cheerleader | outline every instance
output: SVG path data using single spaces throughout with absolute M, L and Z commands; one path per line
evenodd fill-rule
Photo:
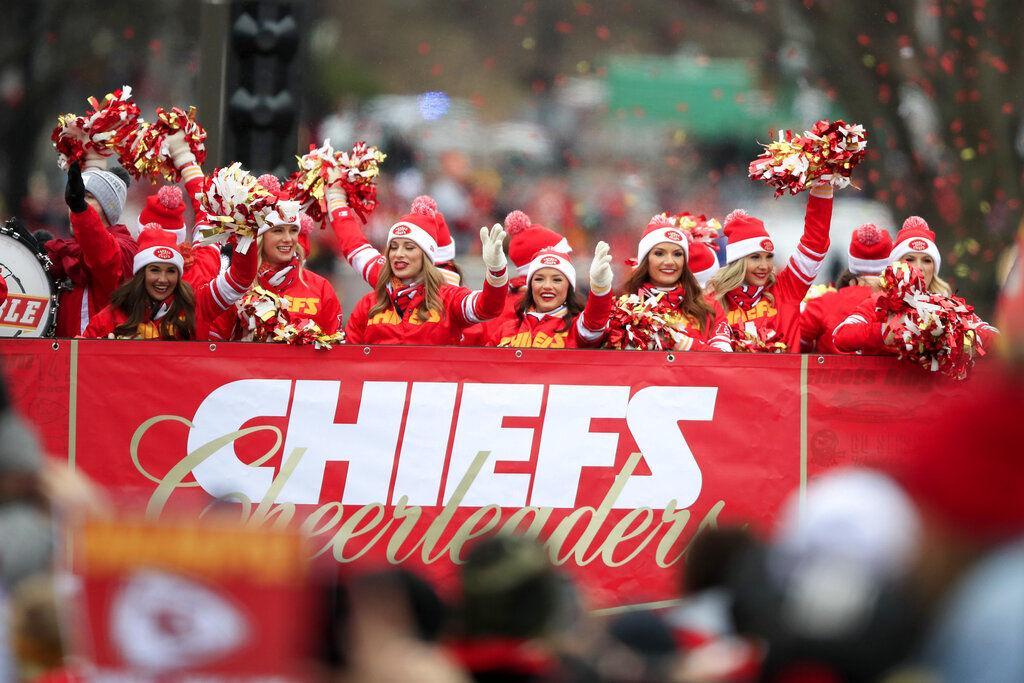
M 256 271 L 256 254 L 236 255 L 228 271 L 196 290 L 182 278 L 184 264 L 175 235 L 154 225 L 143 228 L 138 237 L 139 250 L 133 260 L 133 276 L 113 293 L 110 304 L 93 317 L 84 333 L 85 338 L 153 339 L 166 340 L 203 340 L 209 338 L 210 322 L 239 299 L 252 282 Z
M 690 240 L 682 229 L 675 226 L 666 215 L 657 215 L 650 221 L 638 246 L 637 264 L 625 286 L 625 293 L 638 295 L 648 300 L 659 296 L 676 311 L 672 325 L 682 335 L 674 350 L 716 351 L 731 352 L 730 335 L 724 312 L 719 304 L 705 295 L 690 267 Z
M 539 224 L 534 224 L 528 215 L 516 209 L 505 216 L 504 227 L 509 235 L 508 254 L 511 270 L 511 278 L 509 282 L 509 293 L 502 312 L 496 318 L 467 328 L 463 333 L 462 346 L 483 346 L 493 342 L 498 329 L 518 317 L 517 312 L 526 289 L 526 274 L 534 256 L 541 250 L 551 249 L 567 256 L 572 250 L 565 237 Z
M 829 247 L 829 233 L 832 209 L 832 187 L 828 185 L 811 188 L 805 215 L 804 230 L 797 248 L 786 267 L 777 273 L 773 262 L 774 245 L 762 221 L 741 210 L 733 211 L 726 219 L 724 227 L 727 238 L 726 265 L 710 279 L 708 289 L 725 311 L 732 333 L 734 350 L 800 352 L 800 304 L 821 267 Z
M 415 203 L 412 212 L 399 219 L 388 231 L 385 257 L 367 242 L 344 202 L 344 192 L 333 186 L 328 192 L 331 221 L 343 252 L 351 263 L 375 289 L 357 303 L 346 328 L 347 342 L 358 344 L 410 344 L 437 345 L 458 344 L 466 327 L 495 317 L 501 312 L 507 292 L 507 268 L 502 246 L 505 233 L 500 224 L 480 230 L 483 260 L 487 270 L 483 289 L 476 291 L 449 284 L 436 266 L 438 225 L 437 213 L 422 201 Z
M 283 308 L 289 322 L 297 327 L 309 320 L 315 323 L 321 332 L 328 335 L 336 333 L 341 325 L 342 312 L 340 303 L 331 283 L 324 278 L 304 268 L 305 254 L 300 242 L 301 219 L 299 202 L 279 198 L 258 233 L 254 248 L 260 258 L 255 285 L 264 291 L 269 305 Z M 251 341 L 271 341 L 254 337 L 257 331 L 250 328 L 247 311 L 236 309 L 228 312 L 217 320 L 210 335 L 216 339 Z
M 878 277 L 888 264 L 893 242 L 888 232 L 872 224 L 866 224 L 859 227 L 853 232 L 848 252 L 848 269 L 841 274 L 836 283 L 837 291 L 831 291 L 809 301 L 801 314 L 801 346 L 804 351 L 831 354 L 840 353 L 833 343 L 832 330 L 863 302 L 871 297 L 879 288 Z
M 935 241 L 935 235 L 923 218 L 916 216 L 907 218 L 897 236 L 887 263 L 902 261 L 920 270 L 928 291 L 947 296 L 952 295 L 952 287 L 939 276 L 941 257 Z M 876 319 L 876 303 L 880 294 L 876 293 L 860 303 L 832 332 L 834 346 L 839 352 L 873 355 L 895 354 L 896 350 L 883 339 L 883 324 Z M 978 331 L 982 349 L 989 348 L 997 329 L 986 323 L 982 323 Z
M 516 316 L 502 325 L 495 334 L 491 345 L 502 347 L 561 348 L 597 348 L 603 340 L 612 303 L 611 287 L 612 279 L 611 256 L 606 242 L 597 242 L 590 270 L 590 291 L 584 308 L 575 290 L 576 276 L 574 266 L 564 253 L 550 249 L 539 251 L 529 265 L 526 277 L 527 286 L 516 310 Z

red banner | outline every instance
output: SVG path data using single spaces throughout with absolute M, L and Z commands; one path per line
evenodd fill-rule
M 675 596 L 687 544 L 702 526 L 730 522 L 769 528 L 785 498 L 816 472 L 836 465 L 898 458 L 905 440 L 925 434 L 922 415 L 935 391 L 967 391 L 967 387 L 882 358 L 403 347 L 342 347 L 330 352 L 272 345 L 90 341 L 10 340 L 0 344 L 16 405 L 40 429 L 47 448 L 109 489 L 127 496 L 154 517 L 227 499 L 250 525 L 295 526 L 312 537 L 318 553 L 358 567 L 390 562 L 406 565 L 446 582 L 474 538 L 499 530 L 513 530 L 543 540 L 555 561 L 580 577 L 600 607 L 655 601 Z

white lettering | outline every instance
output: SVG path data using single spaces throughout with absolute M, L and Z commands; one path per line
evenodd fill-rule
M 491 504 L 512 507 L 525 505 L 529 487 L 530 475 L 517 473 L 494 473 L 495 463 L 503 460 L 530 461 L 534 430 L 526 428 L 503 428 L 502 424 L 505 416 L 537 417 L 539 413 L 543 391 L 543 384 L 464 384 L 463 392 L 444 495 L 444 503 L 449 500 L 479 451 L 490 451 L 491 455 L 463 498 L 463 506 L 480 507 Z
M 452 423 L 458 385 L 454 383 L 417 382 L 413 384 L 410 396 L 410 404 L 403 435 L 392 501 L 396 501 L 403 495 L 407 496 L 407 505 L 433 506 L 437 503 Z
M 618 443 L 618 433 L 591 433 L 590 428 L 592 418 L 622 418 L 626 416 L 630 388 L 626 386 L 600 386 L 552 385 L 549 391 L 530 505 L 540 507 L 575 508 L 582 468 L 586 466 L 613 467 Z

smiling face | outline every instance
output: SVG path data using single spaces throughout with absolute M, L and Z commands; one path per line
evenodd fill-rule
M 917 268 L 921 271 L 925 281 L 926 288 L 930 287 L 935 275 L 935 262 L 931 255 L 921 252 L 909 252 L 903 256 L 901 260 L 906 263 Z
M 554 268 L 541 268 L 535 272 L 530 281 L 531 291 L 535 310 L 540 313 L 546 313 L 554 310 L 563 305 L 567 299 L 569 288 L 569 282 L 563 273 Z
M 773 253 L 763 251 L 759 251 L 744 257 L 744 261 L 746 266 L 744 284 L 749 286 L 762 287 L 766 286 L 774 269 L 774 257 Z
M 156 302 L 161 302 L 168 298 L 176 289 L 179 279 L 179 272 L 175 265 L 161 263 L 152 263 L 147 265 L 144 271 L 144 284 L 148 296 Z
M 682 246 L 669 242 L 664 242 L 655 245 L 648 254 L 648 277 L 653 284 L 659 287 L 673 287 L 679 282 L 686 264 L 686 253 Z
M 395 238 L 388 244 L 388 260 L 392 271 L 397 278 L 404 280 L 418 278 L 423 269 L 424 255 L 422 250 L 414 241 L 403 238 Z
M 296 247 L 298 243 L 299 227 L 295 225 L 277 225 L 265 232 L 262 237 L 263 241 L 262 254 L 263 260 L 273 266 L 282 266 L 290 262 L 296 254 Z

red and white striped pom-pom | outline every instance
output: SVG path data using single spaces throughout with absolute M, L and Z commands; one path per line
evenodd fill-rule
M 256 237 L 260 226 L 268 213 L 273 210 L 277 197 L 258 182 L 256 178 L 246 171 L 237 162 L 228 167 L 219 169 L 205 178 L 203 191 L 197 196 L 210 224 L 202 228 L 204 244 L 227 241 L 232 233 L 237 239 L 236 251 L 244 254 Z
M 434 217 L 438 211 L 436 200 L 428 195 L 419 195 L 411 202 L 411 213 L 425 216 Z
M 335 185 L 344 191 L 348 204 L 365 222 L 366 217 L 378 206 L 376 180 L 380 172 L 380 165 L 387 157 L 378 148 L 359 141 L 348 151 L 335 151 L 328 139 L 319 147 L 310 145 L 310 151 L 297 159 L 298 170 L 289 177 L 283 188 L 316 222 L 320 222 L 328 214 L 326 191 L 333 177 Z
M 139 108 L 132 99 L 132 89 L 127 85 L 106 95 L 102 103 L 92 96 L 87 100 L 91 107 L 84 115 L 65 114 L 58 117 L 57 124 L 51 134 L 51 139 L 58 154 L 58 164 L 63 171 L 73 163 L 81 163 L 90 152 L 106 157 L 112 156 L 126 140 L 132 137 L 139 123 Z
M 521 233 L 531 226 L 532 222 L 529 216 L 524 212 L 520 210 L 514 210 L 507 215 L 504 221 L 504 225 L 507 232 L 511 237 Z
M 183 194 L 179 186 L 172 185 L 166 185 L 159 188 L 156 195 L 159 203 L 166 208 L 171 209 L 176 209 L 184 204 Z

